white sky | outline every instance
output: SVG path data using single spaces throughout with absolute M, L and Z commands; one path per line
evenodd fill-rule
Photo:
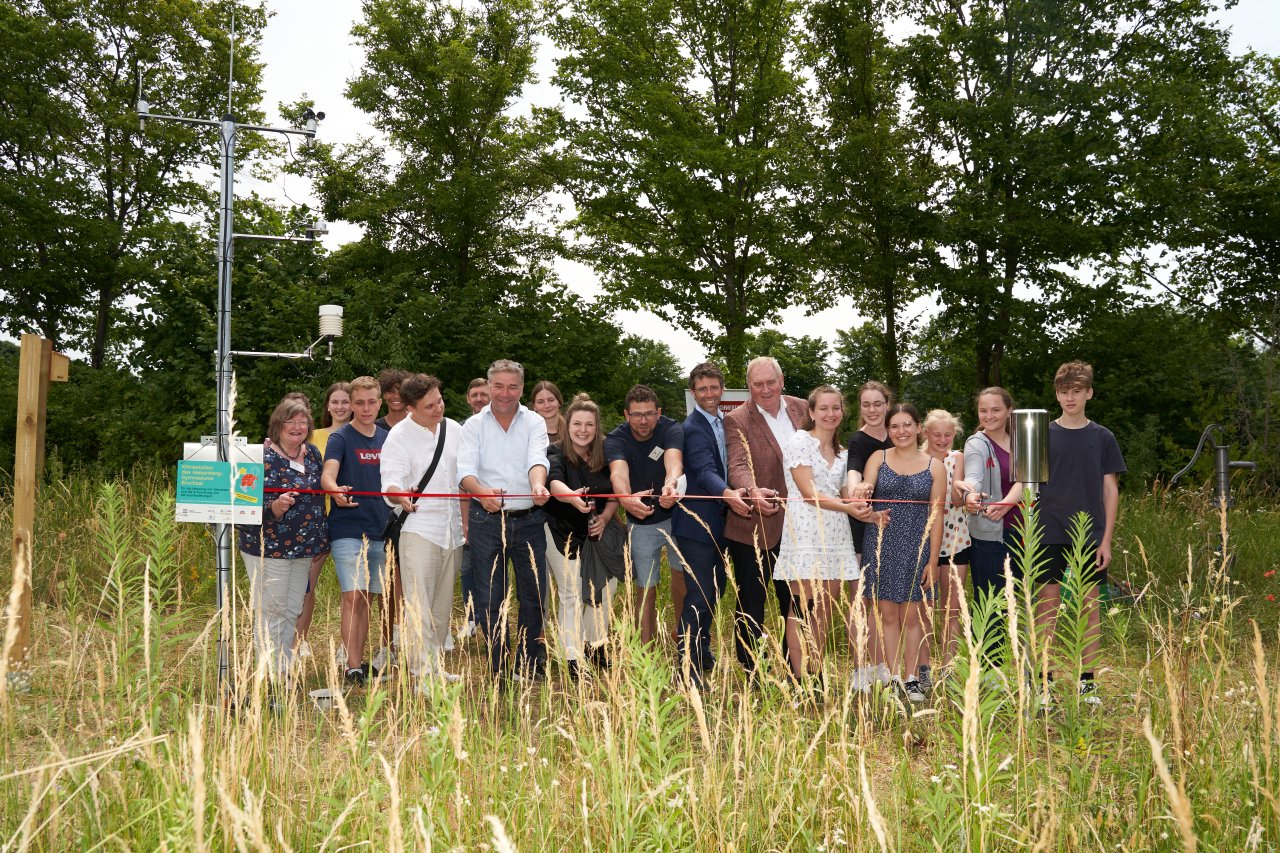
M 368 116 L 349 103 L 343 95 L 348 80 L 358 72 L 363 57 L 350 34 L 352 25 L 360 18 L 360 4 L 354 0 L 264 0 L 273 14 L 263 39 L 265 105 L 269 125 L 282 121 L 274 109 L 279 102 L 291 102 L 304 95 L 312 97 L 327 117 L 321 126 L 321 138 L 339 143 L 374 134 Z M 1250 48 L 1273 55 L 1280 54 L 1280 14 L 1276 9 L 1276 0 L 1243 0 L 1233 9 L 1223 13 L 1222 20 L 1232 31 L 1232 46 L 1241 53 Z M 809 318 L 800 307 L 782 311 L 779 326 L 790 335 L 821 336 L 834 344 L 836 330 L 858 326 L 862 321 L 849 298 Z M 685 369 L 702 360 L 704 350 L 687 335 L 645 312 L 624 312 L 618 318 L 629 331 L 667 342 Z M 283 176 L 273 185 L 263 185 L 243 171 L 237 176 L 241 192 L 256 188 L 261 193 L 315 204 L 309 181 Z M 589 297 L 601 292 L 597 278 L 589 267 L 562 261 L 557 271 L 569 287 Z M 537 69 L 541 82 L 528 90 L 529 103 L 554 104 L 558 93 L 548 82 L 553 69 L 545 50 Z M 360 236 L 358 227 L 345 223 L 333 222 L 325 245 L 331 250 Z M 926 311 L 932 300 L 922 300 L 907 313 Z

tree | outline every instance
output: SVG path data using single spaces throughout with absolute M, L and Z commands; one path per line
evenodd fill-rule
M 87 351 L 93 367 L 101 367 L 113 351 L 126 352 L 133 338 L 125 305 L 138 294 L 160 264 L 152 250 L 159 233 L 173 217 L 205 210 L 211 197 L 198 176 L 200 164 L 213 162 L 218 138 L 208 131 L 167 123 L 140 131 L 135 110 L 140 78 L 156 111 L 213 118 L 227 110 L 226 80 L 229 13 L 235 11 L 238 41 L 232 107 L 240 119 L 259 120 L 261 70 L 255 48 L 267 15 L 260 7 L 209 0 L 166 0 L 104 4 L 81 0 L 0 4 L 0 50 L 6 70 L 0 89 L 3 104 L 0 137 L 0 273 L 5 305 L 0 321 L 10 334 L 34 327 L 62 348 Z
M 823 120 L 815 135 L 814 247 L 825 275 L 817 289 L 852 295 L 861 312 L 876 318 L 880 326 L 861 330 L 880 351 L 878 379 L 895 389 L 901 388 L 903 352 L 900 311 L 932 283 L 939 262 L 932 242 L 938 237 L 938 213 L 930 202 L 938 171 L 913 129 L 904 120 L 900 99 L 903 76 L 897 62 L 898 48 L 891 44 L 883 28 L 901 10 L 899 0 L 822 0 L 810 6 L 807 57 L 815 71 L 817 107 Z
M 1124 0 L 1118 4 L 1081 0 L 1065 4 L 1048 0 L 967 0 L 914 0 L 908 8 L 919 32 L 907 40 L 904 53 L 912 89 L 913 119 L 944 171 L 944 240 L 953 259 L 943 281 L 944 318 L 951 334 L 973 346 L 977 385 L 1001 384 L 1009 333 L 1016 327 L 1044 328 L 1054 320 L 1050 309 L 1061 294 L 1088 288 L 1071 268 L 1114 257 L 1125 249 L 1142 243 L 1150 233 L 1151 212 L 1134 209 L 1122 186 L 1131 149 L 1129 119 L 1152 87 L 1146 78 L 1157 74 L 1163 86 L 1195 86 L 1192 58 L 1217 50 L 1213 30 L 1204 23 L 1210 6 L 1198 0 Z
M 723 355 L 730 382 L 742 380 L 747 331 L 768 321 L 807 292 L 807 255 L 799 220 L 798 163 L 806 123 L 800 95 L 801 81 L 795 62 L 798 5 L 792 0 L 585 0 L 566 9 L 550 26 L 552 37 L 561 51 L 555 80 L 570 102 L 561 121 L 573 160 L 565 181 L 579 212 L 570 225 L 585 242 L 578 253 L 597 270 L 617 306 L 649 309 Z

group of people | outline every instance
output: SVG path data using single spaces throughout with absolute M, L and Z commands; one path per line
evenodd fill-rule
M 661 639 L 656 595 L 664 564 L 669 571 L 681 678 L 700 686 L 716 663 L 711 634 L 715 610 L 733 579 L 735 654 L 749 674 L 777 647 L 798 684 L 819 680 L 832 623 L 844 619 L 859 688 L 889 683 L 909 702 L 927 699 L 935 661 L 946 668 L 958 642 L 962 590 L 971 575 L 976 605 L 1004 595 L 1006 567 L 1019 576 L 1021 486 L 1012 476 L 1009 426 L 1014 402 L 1003 388 L 986 388 L 977 397 L 979 428 L 955 450 L 962 423 L 945 410 L 922 414 L 875 381 L 857 389 L 858 430 L 842 443 L 845 394 L 824 384 L 802 399 L 784 394 L 784 375 L 776 360 L 762 356 L 746 366 L 748 401 L 723 412 L 724 375 L 714 363 L 699 364 L 688 377 L 695 406 L 682 423 L 664 415 L 656 392 L 640 384 L 626 394 L 623 423 L 605 435 L 599 405 L 583 394 L 568 403 L 553 382 L 535 383 L 526 408 L 522 365 L 499 359 L 466 390 L 473 414 L 462 425 L 446 417 L 440 381 L 433 376 L 392 371 L 335 384 L 325 392 L 321 428 L 313 429 L 309 404 L 300 394 L 287 395 L 272 413 L 264 453 L 268 499 L 261 527 L 240 527 L 239 540 L 253 591 L 256 648 L 274 676 L 288 677 L 296 655 L 305 654 L 314 590 L 326 556 L 332 556 L 342 590 L 341 629 L 345 681 L 359 685 L 398 660 L 424 685 L 458 679 L 446 666 L 459 576 L 464 614 L 457 634 L 486 638 L 491 673 L 500 679 L 542 679 L 549 658 L 544 622 L 555 586 L 558 652 L 573 679 L 609 664 L 609 624 L 619 583 L 629 575 L 635 589 L 634 616 L 644 643 Z M 1113 434 L 1084 415 L 1092 391 L 1092 367 L 1071 361 L 1053 379 L 1062 414 L 1049 426 L 1049 477 L 1037 500 L 1045 567 L 1033 578 L 1040 626 L 1051 630 L 1064 576 L 1073 569 L 1084 574 L 1090 633 L 1081 666 L 1080 697 L 1095 704 L 1099 613 L 1097 587 L 1107 576 L 1124 462 Z M 1088 517 L 1087 561 L 1071 550 L 1071 518 L 1082 511 Z M 366 662 L 372 595 L 383 599 L 377 656 Z M 775 647 L 765 630 L 770 585 L 785 628 Z M 505 603 L 512 582 L 517 606 L 514 662 Z M 999 606 L 991 608 L 992 632 L 999 630 Z

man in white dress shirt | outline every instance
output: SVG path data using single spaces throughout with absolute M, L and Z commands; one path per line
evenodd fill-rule
M 546 658 L 541 593 L 547 582 L 543 504 L 551 497 L 546 485 L 548 466 L 546 420 L 521 404 L 525 372 L 519 363 L 506 359 L 495 361 L 488 370 L 490 403 L 464 424 L 457 474 L 461 490 L 472 495 L 465 532 L 471 553 L 477 621 L 489 643 L 491 672 L 498 678 L 507 675 L 508 640 L 503 606 L 507 593 L 507 562 L 513 566 L 518 604 L 516 674 L 528 678 L 543 678 Z

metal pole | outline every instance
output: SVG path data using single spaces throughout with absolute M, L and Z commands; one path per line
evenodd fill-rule
M 230 461 L 231 399 L 230 319 L 231 315 L 234 183 L 234 153 L 237 128 L 233 116 L 227 113 L 220 123 L 220 137 L 222 145 L 221 195 L 217 252 L 218 276 L 216 368 L 217 394 L 216 430 L 219 461 Z M 231 610 L 232 550 L 231 545 L 232 525 L 224 523 L 215 525 L 215 540 L 217 579 L 217 603 L 219 619 L 218 648 L 218 684 L 225 699 L 234 693 L 234 673 L 230 665 L 229 630 L 229 617 Z

